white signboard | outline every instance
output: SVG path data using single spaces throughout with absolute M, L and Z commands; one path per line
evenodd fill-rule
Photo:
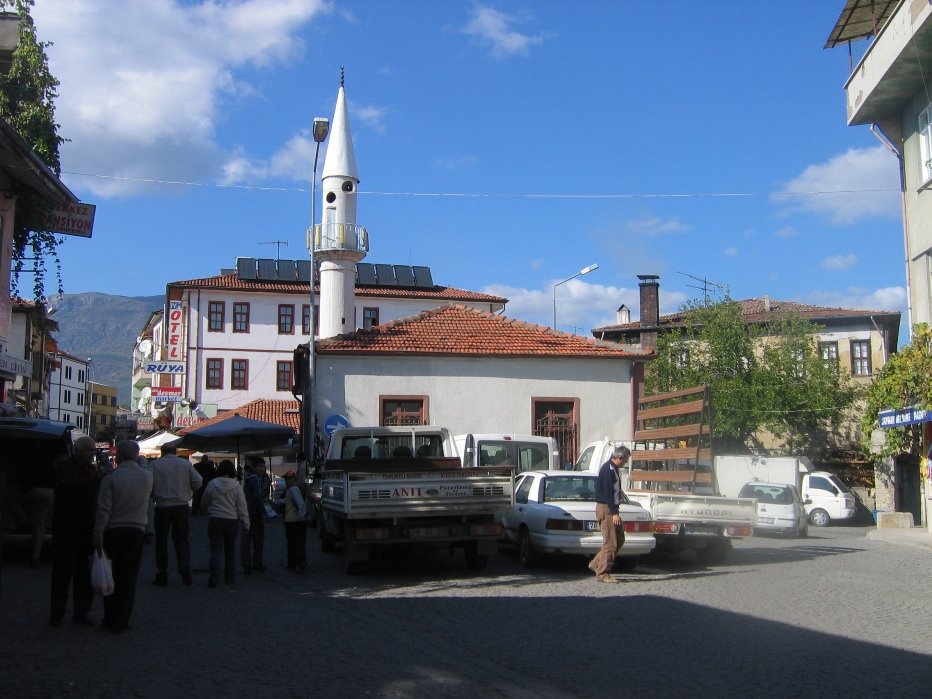
M 183 359 L 182 351 L 183 347 L 182 335 L 184 311 L 184 305 L 182 301 L 169 301 L 167 328 L 167 343 L 165 359 L 174 361 Z M 169 373 L 183 373 L 181 372 L 166 372 Z
M 144 372 L 155 374 L 184 374 L 186 366 L 185 362 L 164 362 L 149 362 L 144 365 Z

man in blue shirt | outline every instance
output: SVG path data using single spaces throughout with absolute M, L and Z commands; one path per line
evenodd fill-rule
M 595 572 L 598 582 L 613 583 L 618 581 L 610 575 L 614 565 L 616 552 L 624 542 L 623 522 L 619 513 L 619 506 L 621 502 L 621 479 L 618 469 L 624 466 L 630 457 L 630 450 L 623 445 L 615 448 L 610 458 L 600 467 L 596 485 L 596 517 L 599 522 L 604 545 L 588 565 Z

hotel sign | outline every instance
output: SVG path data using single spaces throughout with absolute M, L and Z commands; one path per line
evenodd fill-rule
M 96 208 L 94 204 L 78 203 L 53 208 L 47 215 L 44 221 L 44 226 L 51 232 L 87 238 L 91 239 Z
M 165 359 L 174 361 L 182 359 L 182 334 L 184 310 L 184 305 L 182 301 L 179 300 L 175 301 L 169 301 L 168 310 L 167 335 L 167 343 Z

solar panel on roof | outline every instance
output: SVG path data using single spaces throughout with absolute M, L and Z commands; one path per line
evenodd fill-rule
M 245 279 L 254 280 L 256 277 L 256 259 L 249 257 L 240 257 L 236 259 L 237 269 L 237 274 L 239 279 Z
M 359 285 L 370 286 L 376 286 L 378 282 L 375 271 L 374 265 L 370 263 L 357 263 L 356 266 L 357 278 L 357 282 Z
M 282 281 L 295 281 L 297 277 L 296 261 L 292 260 L 278 260 L 278 278 Z
M 399 286 L 411 287 L 415 286 L 415 280 L 414 273 L 411 267 L 406 265 L 395 265 L 394 270 L 396 282 Z
M 258 280 L 271 281 L 278 280 L 278 271 L 276 261 L 277 260 L 261 258 L 258 261 Z
M 301 282 L 310 282 L 310 275 L 311 265 L 310 260 L 296 260 L 297 272 L 297 280 Z
M 435 285 L 432 280 L 432 275 L 429 267 L 423 266 L 413 266 L 412 268 L 414 275 L 416 286 L 422 288 L 431 288 Z
M 375 268 L 377 277 L 377 282 L 379 286 L 395 286 L 396 284 L 392 265 L 386 264 L 375 264 Z

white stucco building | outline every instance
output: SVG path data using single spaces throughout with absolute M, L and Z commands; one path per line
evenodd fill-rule
M 49 409 L 48 414 L 49 419 L 70 423 L 83 430 L 88 428 L 90 406 L 88 388 L 88 374 L 89 360 L 79 358 L 62 351 L 57 351 L 52 355 L 53 367 L 50 377 L 48 396 Z

